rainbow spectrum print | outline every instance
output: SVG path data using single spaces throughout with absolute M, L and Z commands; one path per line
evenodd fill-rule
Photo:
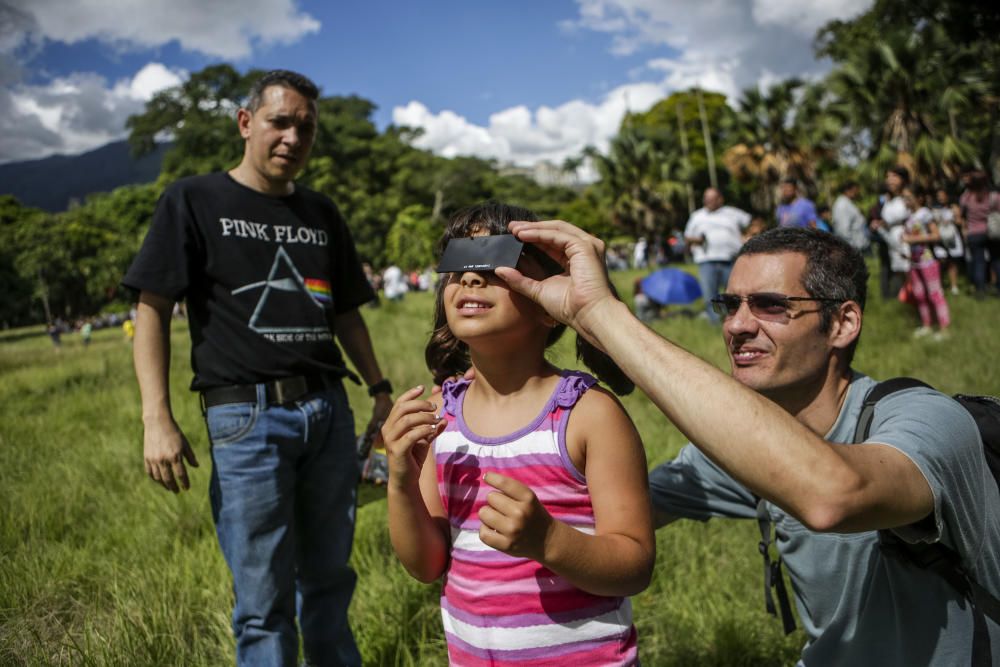
M 321 279 L 307 279 L 304 280 L 306 288 L 311 296 L 318 302 L 322 304 L 328 304 L 332 302 L 331 290 L 329 282 Z

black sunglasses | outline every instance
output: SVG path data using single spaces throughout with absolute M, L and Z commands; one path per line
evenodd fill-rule
M 787 321 L 795 316 L 792 306 L 792 302 L 807 301 L 813 301 L 835 303 L 843 303 L 843 299 L 824 297 L 811 297 L 789 296 L 778 293 L 755 293 L 744 296 L 724 293 L 715 296 L 711 300 L 714 311 L 721 317 L 732 317 L 739 309 L 742 302 L 746 301 L 752 314 L 760 319 L 768 321 Z

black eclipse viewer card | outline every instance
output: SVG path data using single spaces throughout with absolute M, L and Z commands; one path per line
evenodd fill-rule
M 443 273 L 469 271 L 483 272 L 492 271 L 498 267 L 516 267 L 524 244 L 511 234 L 458 238 L 450 239 L 445 249 L 436 272 Z

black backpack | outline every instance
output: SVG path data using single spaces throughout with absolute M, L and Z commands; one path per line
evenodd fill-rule
M 968 600 L 973 611 L 974 625 L 972 663 L 974 667 L 989 667 L 993 665 L 986 616 L 1000 625 L 1000 600 L 977 583 L 965 570 L 956 552 L 942 544 L 912 544 L 905 542 L 889 530 L 879 530 L 880 549 L 886 555 L 935 572 L 942 577 Z M 795 631 L 795 623 L 780 566 L 780 557 L 772 562 L 769 552 L 771 541 L 771 522 L 763 499 L 757 499 L 757 518 L 761 536 L 759 549 L 764 561 L 764 590 L 766 611 L 773 615 L 778 615 L 771 592 L 772 587 L 778 599 L 785 634 Z M 982 440 L 985 459 L 995 481 L 1000 489 L 1000 399 L 990 396 L 956 394 L 953 398 L 961 404 L 974 418 Z M 883 398 L 900 390 L 918 387 L 932 388 L 922 381 L 904 376 L 879 383 L 866 396 L 855 431 L 853 442 L 864 442 L 868 437 L 876 404 Z

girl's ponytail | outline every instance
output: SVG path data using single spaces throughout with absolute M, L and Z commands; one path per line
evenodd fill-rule
M 595 375 L 598 379 L 609 387 L 616 395 L 623 396 L 629 394 L 634 390 L 635 386 L 633 382 L 609 356 L 584 339 L 581 335 L 577 334 L 576 341 L 576 351 L 577 359 L 583 362 Z
M 609 356 L 588 342 L 581 335 L 577 334 L 576 341 L 576 353 L 577 359 L 583 362 L 595 375 L 598 379 L 609 387 L 616 395 L 623 396 L 629 394 L 634 390 L 635 386 L 633 382 Z M 609 282 L 609 286 L 613 295 L 618 299 L 618 294 L 613 284 Z

